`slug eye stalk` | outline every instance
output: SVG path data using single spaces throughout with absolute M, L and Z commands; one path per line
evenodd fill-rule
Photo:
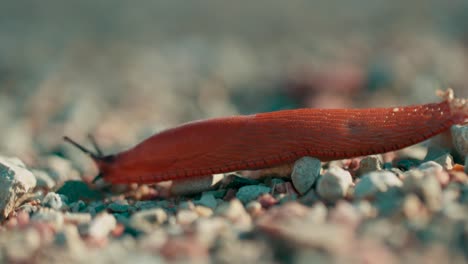
M 95 153 L 88 149 L 83 146 L 70 138 L 68 136 L 64 136 L 63 139 L 67 142 L 71 144 L 82 151 L 84 153 L 88 155 L 93 159 L 95 160 L 99 160 L 103 158 L 102 152 L 100 150 L 97 146 L 95 140 L 91 140 L 95 148 L 97 153 Z

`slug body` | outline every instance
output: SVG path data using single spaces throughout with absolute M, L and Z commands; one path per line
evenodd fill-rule
M 251 115 L 227 117 L 191 122 L 159 133 L 145 140 L 131 149 L 112 156 L 94 159 L 106 181 L 114 183 L 147 183 L 179 179 L 240 170 L 253 170 L 271 167 L 292 162 L 303 156 L 310 156 L 326 161 L 386 152 L 399 149 L 425 140 L 448 129 L 451 125 L 466 122 L 468 118 L 467 104 L 465 100 L 455 108 L 453 98 L 437 103 L 403 107 L 358 109 L 302 109 L 281 111 Z

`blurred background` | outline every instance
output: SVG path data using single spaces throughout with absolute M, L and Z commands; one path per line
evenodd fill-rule
M 468 97 L 468 1 L 401 1 L 364 0 L 338 3 L 333 1 L 257 1 L 248 3 L 209 1 L 186 2 L 142 1 L 86 1 L 2 1 L 0 12 L 0 154 L 19 156 L 30 165 L 36 164 L 42 155 L 67 153 L 61 138 L 65 134 L 81 142 L 87 142 L 86 135 L 92 133 L 107 153 L 120 151 L 165 128 L 195 119 L 303 107 L 374 107 L 422 103 L 436 101 L 435 90 L 452 86 L 459 96 Z

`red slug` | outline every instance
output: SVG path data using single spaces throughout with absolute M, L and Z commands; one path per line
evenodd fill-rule
M 190 122 L 161 132 L 145 140 L 129 150 L 113 155 L 103 156 L 99 150 L 97 154 L 91 152 L 67 137 L 65 139 L 92 157 L 97 165 L 104 180 L 113 183 L 149 183 L 187 178 L 194 178 L 211 174 L 242 170 L 256 170 L 290 163 L 304 156 L 310 156 L 326 161 L 386 152 L 399 149 L 425 140 L 448 129 L 452 125 L 468 122 L 468 104 L 466 99 L 454 99 L 452 89 L 440 93 L 444 98 L 443 102 L 403 107 L 358 109 L 306 109 L 288 110 L 250 115 L 226 117 Z

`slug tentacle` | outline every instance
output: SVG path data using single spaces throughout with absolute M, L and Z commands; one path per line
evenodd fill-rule
M 403 148 L 418 143 L 444 131 L 454 124 L 465 123 L 468 119 L 468 104 L 466 99 L 455 98 L 452 89 L 438 93 L 444 99 L 442 102 L 402 107 L 358 109 L 306 109 L 286 110 L 252 115 L 227 117 L 191 122 L 159 133 L 128 150 L 115 155 L 103 157 L 96 146 L 98 154 L 94 154 L 71 140 L 65 139 L 93 158 L 105 180 L 114 183 L 146 183 L 202 176 L 209 174 L 241 170 L 251 170 L 267 168 L 292 162 L 303 156 L 313 156 L 323 161 L 353 157 L 386 152 Z

